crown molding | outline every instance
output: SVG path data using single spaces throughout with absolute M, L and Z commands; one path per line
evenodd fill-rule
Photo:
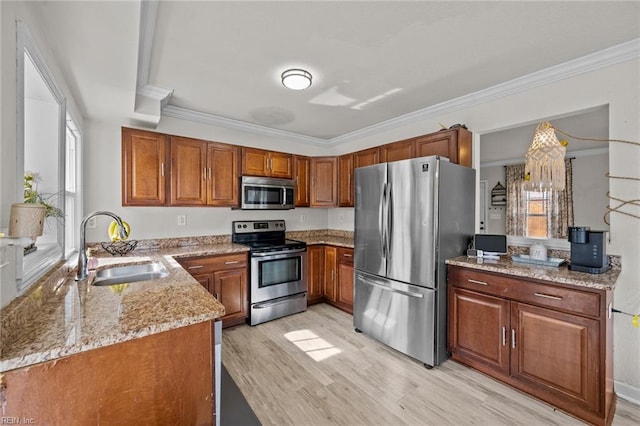
M 162 115 L 164 116 L 202 123 L 208 125 L 217 126 L 234 129 L 257 134 L 282 137 L 306 143 L 318 145 L 327 145 L 327 140 L 278 129 L 271 128 L 241 121 L 179 107 L 168 105 L 162 109 Z
M 346 142 L 402 126 L 467 108 L 528 90 L 582 74 L 600 69 L 640 57 L 640 37 L 627 42 L 560 64 L 472 93 L 394 118 L 330 139 L 328 143 Z

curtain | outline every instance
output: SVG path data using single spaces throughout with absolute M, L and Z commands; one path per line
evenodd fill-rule
M 572 159 L 565 159 L 565 189 L 558 191 L 551 191 L 549 201 L 549 208 L 547 209 L 548 221 L 548 235 L 552 238 L 568 238 L 568 227 L 573 225 L 574 220 L 573 201 L 572 174 Z
M 506 226 L 505 230 L 507 235 L 513 235 L 526 236 L 526 223 L 527 203 L 526 194 L 523 188 L 525 173 L 525 164 L 517 164 L 515 165 L 509 165 L 505 166 L 507 200 L 505 216 L 506 216 Z
M 525 164 L 520 164 L 505 166 L 507 196 L 506 213 L 506 226 L 505 231 L 507 235 L 527 236 L 527 194 L 524 189 L 525 175 Z M 566 181 L 564 190 L 558 191 L 552 191 L 548 192 L 547 213 L 547 234 L 549 238 L 568 238 L 568 227 L 573 226 L 574 217 L 573 206 L 572 165 L 571 159 L 566 159 L 565 164 Z

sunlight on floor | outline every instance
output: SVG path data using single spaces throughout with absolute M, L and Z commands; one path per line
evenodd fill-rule
M 342 352 L 341 350 L 318 336 L 310 330 L 305 329 L 291 332 L 285 334 L 284 337 L 293 343 L 314 360 L 319 362 Z

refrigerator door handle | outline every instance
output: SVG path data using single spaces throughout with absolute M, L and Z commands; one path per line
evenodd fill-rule
M 386 223 L 385 219 L 386 205 L 386 183 L 384 183 L 382 189 L 380 197 L 380 202 L 378 207 L 379 221 L 380 239 L 382 255 L 383 258 L 386 258 L 387 251 L 386 250 Z
M 419 298 L 424 298 L 424 294 L 407 291 L 396 289 L 373 281 L 361 275 L 358 275 L 361 280 L 367 284 L 381 289 L 386 291 L 403 295 L 410 297 Z
M 392 238 L 393 228 L 393 212 L 392 185 L 390 182 L 387 186 L 387 221 L 386 225 L 387 235 L 387 254 L 388 252 L 387 258 L 391 260 L 392 254 L 391 248 L 390 246 Z

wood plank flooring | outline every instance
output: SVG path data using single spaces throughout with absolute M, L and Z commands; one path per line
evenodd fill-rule
M 420 363 L 353 330 L 352 316 L 325 304 L 313 305 L 305 312 L 252 327 L 243 324 L 223 331 L 223 363 L 263 425 L 553 425 L 582 425 L 580 421 L 486 376 L 451 360 L 429 371 Z M 614 426 L 640 425 L 640 407 L 619 399 Z

